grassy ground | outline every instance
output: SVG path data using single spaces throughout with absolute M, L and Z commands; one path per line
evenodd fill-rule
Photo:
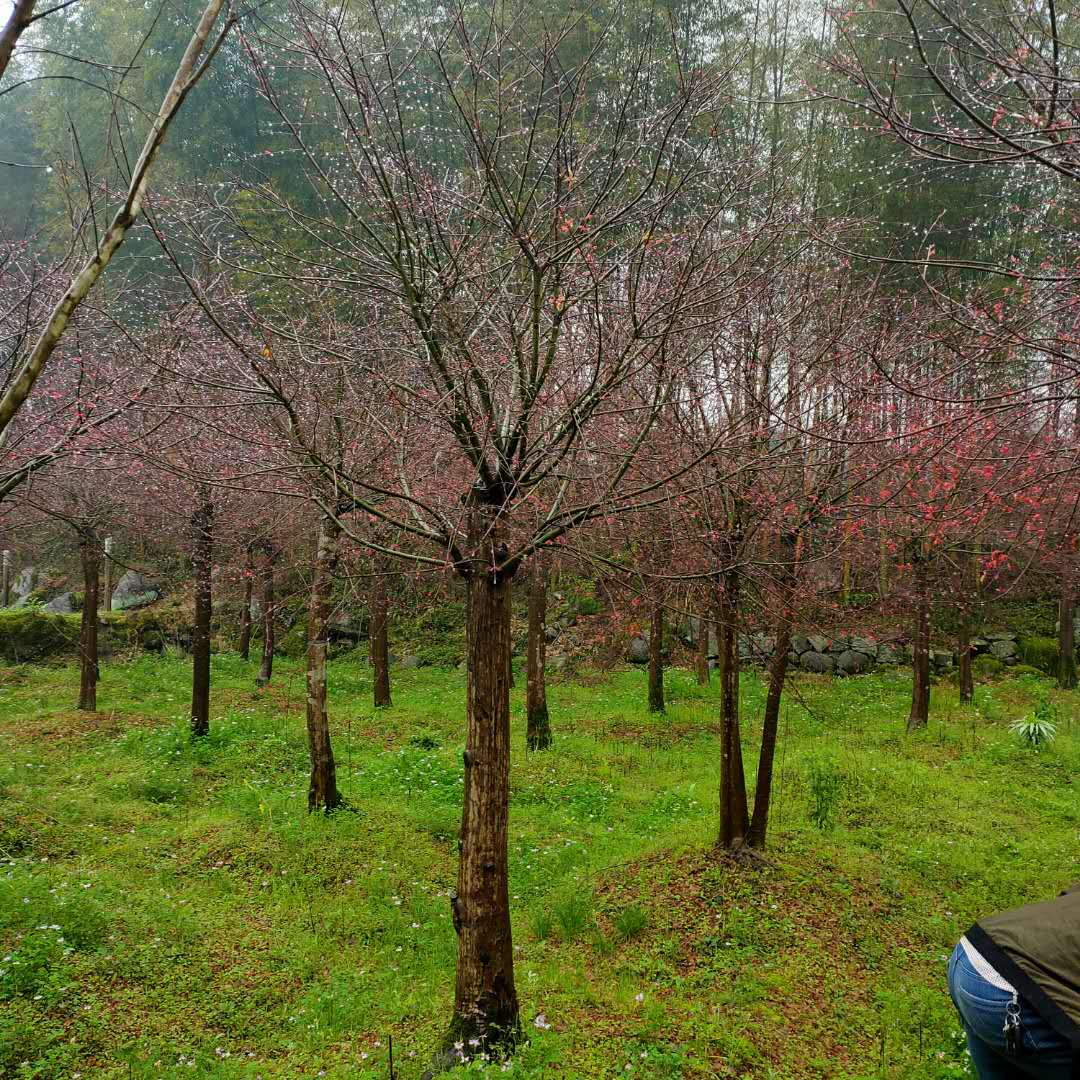
M 914 739 L 903 734 L 910 683 L 904 675 L 796 681 L 784 711 L 770 863 L 762 869 L 735 868 L 715 856 L 717 745 L 714 690 L 701 691 L 683 671 L 670 673 L 668 715 L 647 715 L 643 672 L 552 684 L 553 752 L 525 755 L 520 682 L 515 694 L 510 855 L 519 995 L 530 1042 L 499 1075 L 560 1077 L 937 1078 L 967 1076 L 954 1017 L 943 987 L 946 956 L 960 933 L 982 912 L 1050 895 L 1080 876 L 1077 699 L 1032 674 L 979 687 L 974 708 L 959 709 L 952 686 L 935 687 L 930 730 Z M 188 665 L 176 656 L 105 667 L 95 716 L 72 712 L 78 677 L 73 667 L 7 669 L 0 674 L 0 1071 L 3 1077 L 387 1077 L 391 1036 L 398 1078 L 415 1080 L 449 1018 L 456 948 L 448 904 L 461 790 L 464 675 L 431 669 L 395 672 L 394 708 L 374 714 L 367 667 L 346 659 L 332 665 L 332 708 L 341 787 L 355 812 L 308 817 L 300 671 L 283 662 L 269 692 L 253 691 L 254 667 L 225 655 L 214 661 L 215 707 L 211 737 L 194 746 L 186 735 Z M 1060 708 L 1060 738 L 1040 754 L 1021 747 L 1006 727 L 1047 691 Z M 743 675 L 746 754 L 753 767 L 764 694 L 757 674 Z

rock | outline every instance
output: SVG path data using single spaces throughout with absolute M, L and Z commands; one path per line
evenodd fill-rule
M 809 651 L 802 654 L 799 659 L 799 663 L 803 670 L 816 673 L 832 673 L 835 667 L 835 662 L 833 658 L 817 651 Z
M 754 658 L 760 660 L 766 660 L 774 653 L 776 646 L 775 638 L 762 632 L 759 632 L 752 635 L 751 641 Z
M 1004 661 L 1017 656 L 1018 649 L 1015 641 L 1007 638 L 992 638 L 989 651 L 992 656 Z
M 822 654 L 828 652 L 829 643 L 828 639 L 820 635 L 811 634 L 807 636 L 810 651 Z
M 945 672 L 952 669 L 954 662 L 954 657 L 952 651 L 931 649 L 930 654 L 930 661 L 933 668 L 939 672 Z
M 420 657 L 415 655 L 409 655 L 402 658 L 400 666 L 404 669 L 415 669 L 422 666 L 422 661 Z
M 121 577 L 112 594 L 112 610 L 117 611 L 130 610 L 153 603 L 161 596 L 161 589 L 159 584 L 147 576 L 129 569 Z
M 15 576 L 11 589 L 11 601 L 13 606 L 18 607 L 25 606 L 30 595 L 33 591 L 37 580 L 37 570 L 33 567 L 26 567 Z
M 555 674 L 561 674 L 566 670 L 568 663 L 568 657 L 563 654 L 553 654 L 545 658 L 545 668 Z
M 545 639 L 548 644 L 554 643 L 560 635 L 560 631 L 554 626 L 547 626 L 544 631 Z
M 870 669 L 873 664 L 873 660 L 863 652 L 848 649 L 842 652 L 836 659 L 836 672 L 848 675 L 858 674 Z
M 338 610 L 331 616 L 328 626 L 328 641 L 332 643 L 348 642 L 355 645 L 361 641 L 365 635 L 363 626 L 357 624 L 349 613 L 343 610 Z
M 639 635 L 632 638 L 628 646 L 627 658 L 630 663 L 637 664 L 644 664 L 649 662 L 649 643 L 645 638 Z
M 1007 631 L 996 631 L 994 632 L 989 632 L 983 635 L 990 643 L 1001 641 L 1015 641 L 1017 637 L 1015 633 Z
M 792 636 L 791 645 L 792 651 L 798 655 L 811 650 L 810 642 L 807 636 L 802 634 L 796 634 Z
M 898 663 L 900 658 L 896 650 L 890 644 L 882 644 L 878 646 L 876 659 L 879 664 L 888 665 L 894 665 Z
M 52 613 L 69 614 L 74 613 L 73 593 L 69 591 L 65 591 L 56 596 L 44 605 L 44 610 Z
M 868 639 L 859 637 L 856 637 L 851 639 L 850 649 L 858 653 L 860 653 L 872 659 L 876 659 L 878 652 L 878 647 L 876 643 Z
M 971 645 L 973 652 L 977 655 L 982 654 L 988 651 L 991 643 L 984 637 L 976 637 L 971 640 Z

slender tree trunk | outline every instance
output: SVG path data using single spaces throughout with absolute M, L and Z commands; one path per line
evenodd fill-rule
M 277 551 L 268 541 L 264 552 L 262 592 L 263 645 L 260 670 L 257 680 L 257 685 L 262 686 L 268 685 L 272 677 L 275 637 L 274 580 Z
M 1073 577 L 1070 570 L 1066 569 L 1062 576 L 1061 594 L 1059 606 L 1059 653 L 1057 674 L 1059 687 L 1063 689 L 1072 689 L 1077 687 L 1077 670 L 1075 656 L 1074 621 L 1075 598 Z
M 7 608 L 10 604 L 11 574 L 11 559 L 9 550 L 4 550 L 0 555 L 0 606 Z
M 971 640 L 973 631 L 971 617 L 966 612 L 961 622 L 957 645 L 959 685 L 959 699 L 962 704 L 971 703 L 974 691 Z
M 209 733 L 210 649 L 210 638 L 212 603 L 212 551 L 214 510 L 208 496 L 204 497 L 192 516 L 193 553 L 192 557 L 195 583 L 194 597 L 195 603 L 193 637 L 193 684 L 191 714 L 192 734 L 200 737 Z
M 374 561 L 372 587 L 371 659 L 373 668 L 373 682 L 374 705 L 378 707 L 387 707 L 392 705 L 389 668 L 388 615 L 389 606 L 387 584 L 387 567 L 384 559 L 376 556 Z
M 553 744 L 546 695 L 545 671 L 546 655 L 546 621 L 547 571 L 542 562 L 540 554 L 535 554 L 531 566 L 528 614 L 527 669 L 526 702 L 527 712 L 527 748 L 533 751 L 548 749 Z
M 793 630 L 791 606 L 797 574 L 800 541 L 790 534 L 785 534 L 782 539 L 787 565 L 782 573 L 783 587 L 780 615 L 776 629 L 776 646 L 769 665 L 769 683 L 763 721 L 761 748 L 758 765 L 753 810 L 748 840 L 751 847 L 762 851 L 766 844 L 781 700 L 784 687 Z
M 739 596 L 738 571 L 731 566 L 722 573 L 717 592 L 717 630 L 718 634 L 721 723 L 720 829 L 719 845 L 726 850 L 738 849 L 744 845 L 749 826 L 749 818 L 739 719 L 739 660 L 737 643 Z M 734 544 L 728 555 L 734 561 Z
M 104 581 L 99 598 L 99 603 L 102 610 L 106 612 L 112 612 L 112 598 L 113 586 L 112 573 L 113 565 L 112 561 L 113 545 L 113 539 L 109 537 L 104 540 L 104 558 L 103 562 L 104 574 Z
M 702 608 L 702 612 L 698 618 L 699 623 L 696 647 L 696 671 L 698 685 L 708 685 L 710 681 L 709 654 L 710 622 L 707 613 L 707 605 Z
M 80 689 L 78 709 L 85 711 L 96 711 L 96 687 L 98 679 L 98 620 L 99 580 L 101 553 L 99 541 L 95 530 L 88 525 L 79 529 L 80 554 L 83 574 L 84 594 L 80 633 Z
M 662 603 L 655 603 L 652 608 L 649 641 L 648 686 L 648 707 L 650 712 L 665 712 L 663 679 L 664 675 L 663 652 L 664 612 Z
M 453 919 L 459 941 L 454 1018 L 448 1038 L 480 1053 L 490 1047 L 513 1043 L 519 1031 L 519 1009 L 515 986 L 509 903 L 507 842 L 510 745 L 510 715 L 507 659 L 511 648 L 511 568 L 501 569 L 506 554 L 495 509 L 483 505 L 471 507 L 469 524 L 470 556 L 466 570 L 468 595 L 467 730 L 464 798 L 457 891 L 451 898 Z
M 245 661 L 249 660 L 252 629 L 252 617 L 251 613 L 255 572 L 252 547 L 248 544 L 244 575 L 244 582 L 243 605 L 240 615 L 240 633 L 238 645 L 239 654 Z
M 313 573 L 309 609 L 307 665 L 307 728 L 311 767 L 308 801 L 308 811 L 322 810 L 328 813 L 340 805 L 341 799 L 336 782 L 336 768 L 330 735 L 327 705 L 327 662 L 329 622 L 333 581 L 338 559 L 340 528 L 333 516 L 325 513 L 321 515 Z
M 913 570 L 915 590 L 916 615 L 913 645 L 913 688 L 912 703 L 906 730 L 911 733 L 927 726 L 930 694 L 930 673 L 929 654 L 930 632 L 930 610 L 928 556 L 921 550 L 921 543 L 913 554 Z

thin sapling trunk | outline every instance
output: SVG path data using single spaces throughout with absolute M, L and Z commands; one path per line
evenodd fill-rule
M 338 559 L 340 527 L 332 514 L 322 513 L 320 522 L 310 595 L 307 662 L 307 728 L 311 767 L 308 800 L 308 811 L 322 810 L 329 813 L 341 804 L 341 797 L 336 784 L 336 768 L 330 735 L 327 702 L 327 658 L 332 589 Z
M 80 690 L 78 709 L 85 711 L 96 711 L 96 687 L 98 679 L 98 604 L 99 600 L 100 546 L 95 529 L 91 526 L 82 526 L 79 530 L 80 555 L 83 573 L 84 595 L 80 632 Z
M 192 639 L 193 667 L 191 718 L 192 735 L 203 736 L 209 733 L 210 642 L 212 603 L 212 549 L 214 509 L 207 496 L 192 515 L 192 558 L 194 577 L 194 623 Z
M 530 576 L 528 619 L 526 705 L 527 709 L 527 728 L 526 737 L 528 749 L 534 751 L 547 749 L 553 744 L 546 695 L 545 666 L 546 660 L 546 621 L 547 573 L 539 554 L 534 556 Z
M 652 608 L 650 626 L 648 676 L 648 707 L 650 712 L 664 712 L 665 708 L 663 680 L 664 676 L 663 655 L 664 611 L 662 603 L 655 603 Z

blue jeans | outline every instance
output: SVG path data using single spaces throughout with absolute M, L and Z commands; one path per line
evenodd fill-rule
M 1072 1053 L 1068 1042 L 1048 1024 L 1024 998 L 1018 998 L 1020 1031 L 1016 1050 L 1007 1049 L 1004 1031 L 1007 1007 L 1013 999 L 1013 995 L 990 984 L 973 967 L 962 946 L 958 944 L 949 962 L 948 983 L 950 994 L 965 1030 L 969 1051 L 979 1080 L 1022 1080 L 1029 1077 L 1038 1080 L 1070 1080 L 1072 1067 Z

